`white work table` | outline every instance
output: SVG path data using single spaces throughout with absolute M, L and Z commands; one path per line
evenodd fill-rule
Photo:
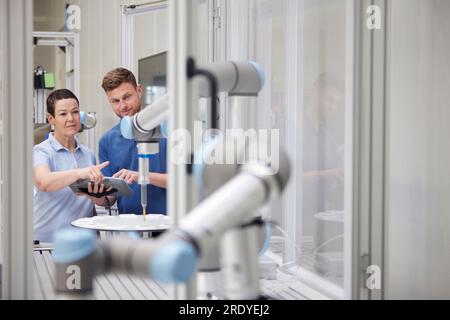
M 94 281 L 94 298 L 97 300 L 165 300 L 170 299 L 168 292 L 168 286 L 157 282 L 149 278 L 125 274 L 111 273 L 97 276 Z M 52 259 L 51 251 L 45 248 L 40 249 L 36 248 L 33 255 L 34 261 L 34 296 L 36 300 L 51 300 L 56 299 L 54 288 L 54 267 Z M 261 280 L 261 286 L 264 294 L 274 299 L 285 300 L 303 300 L 307 298 L 290 286 L 282 285 L 276 280 Z
M 160 300 L 169 299 L 167 287 L 149 278 L 125 274 L 111 273 L 97 276 L 94 281 L 94 297 L 98 300 Z M 56 299 L 54 288 L 54 267 L 50 250 L 34 250 L 34 289 L 35 299 L 40 300 L 49 300 Z

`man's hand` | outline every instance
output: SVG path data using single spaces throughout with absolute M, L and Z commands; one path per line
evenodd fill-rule
M 125 169 L 121 169 L 121 170 L 114 174 L 113 177 L 114 178 L 119 178 L 125 180 L 126 183 L 131 184 L 136 182 L 137 184 L 139 177 L 138 172 L 130 170 Z

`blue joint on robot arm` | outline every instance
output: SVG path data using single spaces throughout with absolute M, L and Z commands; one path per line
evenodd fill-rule
M 203 142 L 198 148 L 194 154 L 193 164 L 193 171 L 194 179 L 200 189 L 204 187 L 203 179 L 204 179 L 203 173 L 205 164 L 203 160 L 207 159 L 208 154 L 212 152 L 217 143 L 219 143 L 221 139 L 221 135 L 217 136 L 212 136 L 208 138 L 210 140 Z
M 255 68 L 259 75 L 261 87 L 259 88 L 262 89 L 264 87 L 265 83 L 265 75 L 263 67 L 259 64 L 253 61 L 249 61 L 250 64 Z
M 52 256 L 55 263 L 60 263 L 62 264 L 74 262 L 84 258 L 96 251 L 96 235 L 93 230 L 77 229 L 73 227 L 69 227 L 61 230 L 54 234 L 54 250 Z
M 180 240 L 176 240 L 161 246 L 152 257 L 149 262 L 149 269 L 150 275 L 153 279 L 168 283 L 178 283 L 187 282 L 192 276 L 196 270 L 198 255 L 194 246 L 188 242 Z
M 130 140 L 133 139 L 133 118 L 128 116 L 126 116 L 122 118 L 120 122 L 120 127 L 121 133 L 123 137 Z
M 160 125 L 160 129 L 161 133 L 164 138 L 168 138 L 168 123 L 166 119 L 165 121 L 163 121 Z
M 264 241 L 259 252 L 260 257 L 261 256 L 266 252 L 269 247 L 270 243 L 271 232 L 271 228 L 269 223 L 265 222 L 264 225 L 265 230 L 264 231 Z

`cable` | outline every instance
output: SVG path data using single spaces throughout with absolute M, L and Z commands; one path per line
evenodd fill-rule
M 218 87 L 217 80 L 213 73 L 205 69 L 198 69 L 193 58 L 189 57 L 187 63 L 187 77 L 190 79 L 197 75 L 200 75 L 205 77 L 208 79 L 210 87 L 211 115 L 211 129 L 218 129 L 217 119 L 218 119 L 217 95 L 218 91 Z
M 338 239 L 343 238 L 343 235 L 339 235 L 334 237 L 330 239 L 329 239 L 321 244 L 317 247 L 315 249 L 313 253 L 314 258 L 315 257 L 321 248 L 325 246 L 331 242 L 332 242 Z
M 272 225 L 276 229 L 282 233 L 283 237 L 277 236 L 272 236 L 272 238 L 285 240 L 285 241 L 289 243 L 294 244 L 294 248 L 299 256 L 301 255 L 301 249 L 299 245 L 290 239 L 290 238 L 287 234 L 275 221 L 271 220 L 270 219 L 269 224 Z
M 303 268 L 309 270 L 308 266 L 302 265 L 300 259 L 302 255 L 301 252 L 300 246 L 291 239 L 287 234 L 277 223 L 273 221 L 268 222 L 273 226 L 280 232 L 281 232 L 282 236 L 272 236 L 272 239 L 281 239 L 295 245 L 294 246 L 295 250 L 298 256 L 298 260 L 291 261 L 280 265 L 278 269 L 280 272 L 284 274 L 294 278 L 294 280 L 302 282 L 302 280 L 299 271 Z M 311 253 L 310 257 L 314 263 L 317 263 L 317 255 L 322 248 L 330 243 L 331 243 L 344 237 L 345 236 L 341 234 L 325 241 L 315 248 Z M 286 279 L 283 281 L 283 285 L 289 285 L 289 279 Z M 325 274 L 324 276 L 326 279 L 327 277 Z
M 109 215 L 112 216 L 111 211 L 111 203 L 110 205 L 109 200 L 107 196 L 105 196 L 105 199 L 107 203 L 107 207 L 109 212 Z

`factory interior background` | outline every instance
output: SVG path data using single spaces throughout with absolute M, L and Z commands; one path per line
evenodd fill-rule
M 202 64 L 229 60 L 258 62 L 264 69 L 265 83 L 257 98 L 256 128 L 278 129 L 280 142 L 287 152 L 291 167 L 289 181 L 282 195 L 258 209 L 261 215 L 272 222 L 268 248 L 260 263 L 261 288 L 277 299 L 450 299 L 450 213 L 450 171 L 450 152 L 444 148 L 450 136 L 449 116 L 450 84 L 449 1 L 432 0 L 194 0 L 196 34 L 186 40 L 195 48 L 197 63 Z M 80 110 L 96 115 L 96 126 L 80 134 L 80 141 L 97 155 L 100 136 L 120 121 L 112 111 L 101 85 L 104 74 L 115 67 L 126 66 L 143 85 L 142 104 L 150 104 L 167 91 L 166 84 L 146 84 L 146 76 L 155 69 L 166 78 L 170 51 L 170 1 L 94 0 L 28 0 L 0 1 L 0 166 L 1 225 L 0 252 L 2 299 L 52 299 L 44 293 L 47 279 L 38 279 L 35 252 L 31 245 L 32 198 L 33 190 L 31 148 L 45 139 L 50 127 L 37 107 L 53 89 L 70 88 L 80 97 Z M 111 288 L 103 287 L 103 299 L 132 299 L 136 296 L 146 297 L 144 281 L 140 293 L 122 293 L 112 288 L 118 281 L 107 278 Z M 36 71 L 52 74 L 54 84 L 51 89 L 36 89 L 31 82 Z M 80 8 L 79 24 L 76 30 L 67 30 L 67 4 Z M 219 124 L 227 126 L 227 94 L 220 94 Z M 171 290 L 155 285 L 155 299 L 171 299 Z M 46 44 L 45 33 L 65 33 L 51 40 L 61 40 L 62 44 Z

